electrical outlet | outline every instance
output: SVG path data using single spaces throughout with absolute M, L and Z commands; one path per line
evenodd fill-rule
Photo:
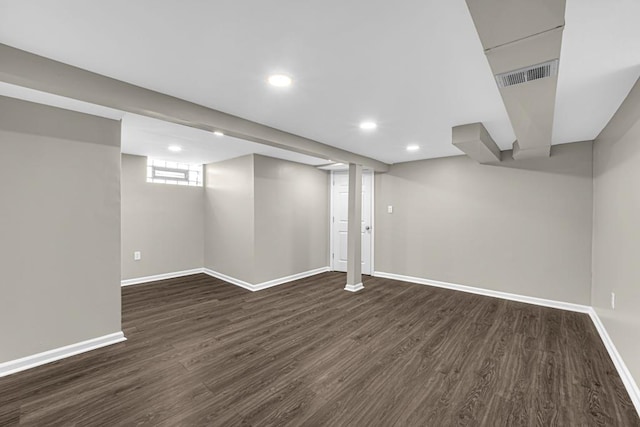
M 613 291 L 611 294 L 611 308 L 614 309 L 615 309 L 615 294 Z
M 139 251 L 134 251 L 134 261 L 137 261 L 141 260 L 141 252 Z
M 392 205 L 388 205 L 387 210 L 388 213 L 391 214 L 393 213 L 393 207 Z

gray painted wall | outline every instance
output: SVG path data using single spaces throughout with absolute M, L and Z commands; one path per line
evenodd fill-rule
M 328 266 L 329 218 L 329 173 L 307 165 L 258 155 L 254 155 L 255 220 L 255 284 L 314 269 Z
M 206 165 L 205 228 L 205 267 L 220 273 L 254 284 L 295 274 L 328 265 L 328 211 L 329 207 L 328 184 L 328 174 L 313 167 L 258 155 L 250 155 Z
M 123 154 L 122 159 L 122 279 L 128 279 L 199 268 L 204 265 L 204 189 L 200 187 L 183 186 L 147 183 L 146 178 L 147 157 Z M 141 251 L 141 260 L 134 262 L 133 251 Z
M 120 331 L 120 122 L 109 120 L 8 98 L 0 97 L 0 151 L 4 160 L 0 172 L 0 193 L 2 197 L 0 216 L 0 269 L 2 273 L 0 308 L 0 363 Z
M 597 139 L 594 145 L 594 213 L 593 240 L 593 276 L 592 303 L 637 384 L 640 384 L 640 310 L 640 264 L 638 258 L 640 251 L 640 193 L 637 186 L 640 181 L 640 80 L 612 121 Z M 610 307 L 611 292 L 616 294 L 615 310 Z
M 209 269 L 253 284 L 254 270 L 254 200 L 253 155 L 248 155 L 237 158 L 206 165 L 205 186 L 205 243 L 204 266 Z
M 376 174 L 375 249 L 375 270 L 537 297 L 583 304 L 590 304 L 591 268 L 592 186 L 592 143 L 584 142 L 553 147 L 551 158 L 514 161 L 506 152 L 504 161 L 498 165 L 481 165 L 465 156 L 393 164 L 388 174 Z M 387 214 L 387 205 L 393 205 L 393 214 Z

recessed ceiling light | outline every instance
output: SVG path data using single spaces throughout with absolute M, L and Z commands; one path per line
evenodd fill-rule
M 172 145 L 168 147 L 168 151 L 169 150 L 173 152 L 178 152 L 182 151 L 182 147 L 176 145 Z
M 415 144 L 411 144 L 406 147 L 406 150 L 411 152 L 416 151 L 418 151 L 420 148 L 420 146 Z
M 377 124 L 375 122 L 371 121 L 363 121 L 365 122 L 361 122 L 359 126 L 361 130 L 373 130 L 377 128 Z
M 291 85 L 292 84 L 292 80 L 289 76 L 282 74 L 275 74 L 270 76 L 269 75 L 268 82 L 272 85 L 278 87 L 287 87 Z
M 213 134 L 219 137 L 225 136 L 224 135 L 224 133 L 220 131 L 214 131 Z

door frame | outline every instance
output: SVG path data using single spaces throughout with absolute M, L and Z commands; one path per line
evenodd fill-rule
M 334 175 L 337 172 L 343 173 L 345 171 L 333 171 L 332 169 L 329 179 L 329 219 L 329 231 L 330 235 L 328 253 L 330 270 L 335 272 L 334 263 L 333 251 L 334 245 L 334 202 L 333 197 Z M 375 221 L 375 172 L 372 170 L 363 171 L 363 175 L 365 172 L 371 174 L 371 246 L 370 262 L 371 268 L 371 274 L 373 277 L 375 270 L 374 265 L 375 243 L 375 234 L 376 230 Z

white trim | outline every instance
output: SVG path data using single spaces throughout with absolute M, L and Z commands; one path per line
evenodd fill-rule
M 330 203 L 329 208 L 329 221 L 330 225 L 329 229 L 330 233 L 329 256 L 329 261 L 330 271 L 335 271 L 334 260 L 333 256 L 334 252 L 333 244 L 334 238 L 333 234 L 334 232 L 334 203 L 333 198 L 334 174 L 334 170 L 330 171 L 329 194 L 329 199 Z
M 254 292 L 253 285 L 249 283 L 239 279 L 237 279 L 207 268 L 202 269 L 204 273 L 210 276 L 241 287 Z
M 0 363 L 0 377 L 2 377 L 42 365 L 79 354 L 103 347 L 121 342 L 126 340 L 122 331 L 110 334 L 47 351 L 6 362 Z
M 611 358 L 622 381 L 638 414 L 640 414 L 640 390 L 618 351 L 615 346 L 605 327 L 594 308 L 591 308 L 589 314 Z
M 242 280 L 205 268 L 203 272 L 208 275 L 209 275 L 254 292 L 307 277 L 326 272 L 331 271 L 331 267 L 328 266 L 319 268 L 268 281 L 256 284 L 252 284 Z
M 371 250 L 370 257 L 370 271 L 373 276 L 375 269 L 374 263 L 375 247 L 375 234 L 376 230 L 375 223 L 375 171 L 371 169 L 371 204 L 370 208 L 371 210 L 370 219 L 371 223 L 370 225 L 371 229 L 371 233 L 370 250 Z
M 364 180 L 366 176 L 370 177 L 370 194 L 371 196 L 369 209 L 370 211 L 370 251 L 369 255 L 370 263 L 370 271 L 372 275 L 374 271 L 375 239 L 375 172 L 371 169 L 362 170 L 363 187 L 364 189 Z M 329 229 L 330 233 L 329 250 L 329 259 L 330 271 L 337 271 L 335 267 L 334 250 L 335 238 L 334 240 L 335 224 L 333 220 L 335 216 L 334 189 L 335 191 L 334 184 L 336 175 L 348 175 L 348 169 L 346 170 L 331 170 L 329 191 L 330 189 L 330 210 L 329 217 L 330 225 Z M 363 204 L 362 211 L 364 212 L 365 207 Z
M 476 294 L 543 306 L 576 312 L 585 313 L 589 315 L 597 330 L 603 343 L 609 354 L 637 412 L 640 414 L 640 390 L 609 335 L 594 308 L 590 306 L 582 305 L 559 301 L 520 295 L 457 284 L 384 272 L 374 272 L 374 276 L 407 282 L 466 292 Z
M 532 304 L 582 313 L 590 313 L 592 309 L 590 306 L 540 298 L 520 295 L 486 289 L 421 278 L 375 271 L 373 275 L 376 277 L 386 278 L 419 284 L 449 289 L 504 299 Z
M 326 266 L 327 267 L 323 267 L 311 270 L 272 280 L 253 285 L 255 291 L 264 289 L 282 284 L 296 280 L 308 277 L 322 273 L 330 271 L 330 267 Z
M 125 279 L 121 281 L 121 286 L 127 286 L 156 281 L 168 279 L 181 277 L 196 274 L 203 273 L 205 269 L 201 268 L 197 268 L 195 269 L 188 270 L 166 273 L 143 277 L 134 278 L 130 279 Z
M 362 283 L 359 283 L 354 285 L 346 284 L 344 290 L 351 292 L 357 292 L 363 289 L 364 289 L 364 287 Z

